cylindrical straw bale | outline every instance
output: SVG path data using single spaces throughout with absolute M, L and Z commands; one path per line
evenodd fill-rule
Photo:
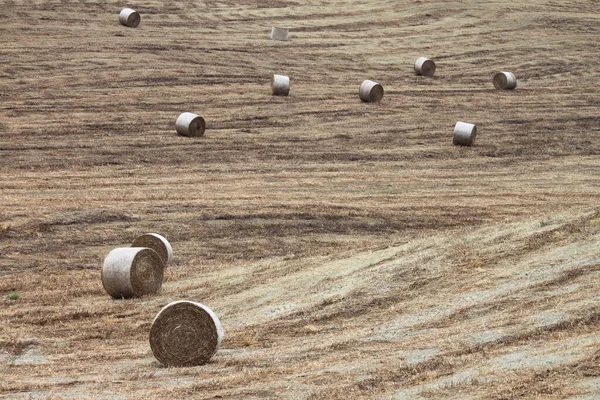
M 476 125 L 469 123 L 462 122 L 458 121 L 455 126 L 453 136 L 453 145 L 471 146 L 473 145 L 476 137 L 477 130 Z
M 105 258 L 101 273 L 101 277 L 104 288 L 108 294 L 115 298 L 126 298 L 137 297 L 157 293 L 160 289 L 163 281 L 164 265 L 159 255 L 153 250 L 149 248 L 135 247 L 128 247 L 126 248 L 117 248 L 111 251 Z
M 501 90 L 511 90 L 516 88 L 517 84 L 517 80 L 515 75 L 511 72 L 499 72 L 494 75 L 493 79 L 493 83 L 495 88 Z
M 142 247 L 149 248 L 155 251 L 160 257 L 164 264 L 165 269 L 172 260 L 173 256 L 173 252 L 172 247 L 165 237 L 159 234 L 155 233 L 147 233 L 136 238 L 132 243 L 132 247 Z
M 176 129 L 177 133 L 183 136 L 194 137 L 201 137 L 204 133 L 206 124 L 204 119 L 198 115 L 189 112 L 185 112 L 180 114 L 176 121 Z
M 217 351 L 223 339 L 224 333 L 219 319 L 213 311 L 202 304 L 190 301 L 175 301 L 164 307 L 156 316 L 151 327 L 149 340 L 152 351 L 157 360 L 166 366 L 191 366 L 203 364 L 209 360 Z
M 286 76 L 274 74 L 271 80 L 271 84 L 272 94 L 275 95 L 287 96 L 289 94 L 290 86 L 290 77 Z
M 362 101 L 367 102 L 380 102 L 384 94 L 384 90 L 381 84 L 370 80 L 366 80 L 361 83 L 359 90 L 359 96 Z
M 140 14 L 134 10 L 130 8 L 124 8 L 119 15 L 119 20 L 122 25 L 129 27 L 135 28 L 140 24 L 141 20 Z
M 430 76 L 434 75 L 436 69 L 436 65 L 434 61 L 425 57 L 421 57 L 416 60 L 414 68 L 417 75 Z
M 274 40 L 283 41 L 287 41 L 288 39 L 288 30 L 286 29 L 281 28 L 273 27 L 270 34 L 270 39 Z

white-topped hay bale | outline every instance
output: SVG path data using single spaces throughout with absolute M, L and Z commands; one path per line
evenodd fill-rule
M 220 320 L 212 310 L 200 303 L 185 300 L 172 302 L 163 308 L 156 316 L 151 326 L 149 340 L 152 351 L 157 360 L 166 366 L 171 366 L 175 367 L 200 365 L 206 363 L 217 351 L 223 339 L 224 333 Z
M 139 13 L 134 10 L 130 8 L 124 8 L 119 15 L 119 20 L 121 24 L 125 26 L 134 28 L 138 26 L 141 21 L 141 17 Z
M 282 75 L 274 74 L 271 80 L 271 85 L 272 95 L 288 96 L 290 89 L 290 77 Z
M 462 122 L 458 121 L 455 126 L 453 136 L 453 145 L 471 146 L 473 145 L 476 137 L 477 130 L 476 125 L 469 123 Z
M 164 267 L 163 261 L 155 251 L 149 248 L 138 247 L 115 248 L 106 256 L 101 272 L 101 277 L 104 288 L 108 294 L 115 298 L 123 298 L 140 297 L 146 295 L 157 293 L 160 289 L 163 281 Z
M 149 248 L 155 251 L 159 256 L 163 262 L 165 269 L 169 263 L 171 263 L 173 256 L 173 252 L 172 247 L 166 238 L 159 234 L 155 233 L 146 233 L 136 238 L 132 243 L 132 247 L 142 247 Z
M 362 101 L 367 102 L 379 102 L 383 98 L 384 92 L 382 85 L 376 82 L 370 80 L 366 80 L 361 83 L 359 90 L 359 96 Z
M 288 30 L 282 28 L 272 27 L 272 28 L 270 35 L 270 40 L 287 41 L 288 39 Z
M 428 76 L 433 76 L 436 69 L 436 65 L 434 61 L 425 57 L 421 57 L 416 60 L 414 68 L 417 75 Z
M 512 90 L 516 88 L 517 84 L 517 80 L 515 75 L 511 72 L 506 72 L 502 71 L 495 74 L 493 78 L 493 83 L 495 88 L 501 90 Z
M 180 114 L 176 121 L 176 129 L 177 133 L 183 136 L 192 137 L 201 137 L 204 133 L 206 124 L 204 119 L 198 115 L 189 112 L 185 112 Z

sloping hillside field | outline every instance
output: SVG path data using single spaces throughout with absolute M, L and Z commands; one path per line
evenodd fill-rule
M 0 0 L 0 398 L 165 399 L 555 399 L 588 400 L 600 398 L 600 5 L 596 0 L 468 1 L 421 0 L 340 1 L 94 1 Z M 154 316 L 175 299 L 204 303 L 219 316 L 226 334 L 220 348 L 206 365 L 166 368 L 153 355 L 148 338 Z M 113 300 L 104 289 L 99 275 L 106 254 L 148 232 L 161 233 L 175 251 L 160 293 L 133 299 Z M 204 137 L 178 136 L 175 121 L 183 111 L 200 115 L 207 121 Z M 473 147 L 452 145 L 455 122 L 476 123 L 477 135 Z M 386 91 L 380 103 L 363 103 L 358 96 L 359 85 L 367 78 L 380 83 Z M 519 81 L 515 90 L 496 90 L 491 79 L 497 71 L 512 71 Z M 290 96 L 271 96 L 270 80 L 274 73 L 291 77 Z M 433 77 L 416 76 L 413 65 L 420 56 L 432 58 L 438 66 Z M 141 13 L 137 29 L 119 25 L 118 14 L 126 5 Z M 289 41 L 269 40 L 271 27 L 289 28 Z

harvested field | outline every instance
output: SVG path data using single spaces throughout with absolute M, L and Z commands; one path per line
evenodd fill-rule
M 63 398 L 502 399 L 600 399 L 600 89 L 600 3 L 592 0 L 418 1 L 157 1 L 129 4 L 112 1 L 0 1 L 0 398 Z M 153 356 L 147 339 L 153 317 L 165 305 L 174 300 L 197 300 L 216 312 L 226 333 L 221 348 L 207 365 L 165 369 Z M 103 290 L 99 274 L 105 255 L 147 232 L 163 234 L 175 252 L 160 294 L 131 300 L 113 300 Z M 202 138 L 183 137 L 175 133 L 175 119 L 186 110 L 206 119 L 206 132 Z M 457 120 L 478 125 L 474 147 L 452 146 L 452 130 Z M 381 83 L 386 91 L 381 103 L 362 103 L 358 97 L 359 84 L 367 78 Z M 519 82 L 515 91 L 497 91 L 491 80 L 496 71 L 514 71 Z M 272 74 L 290 75 L 292 89 L 287 97 L 271 96 L 270 81 Z M 141 13 L 141 25 L 134 29 L 119 25 L 118 13 L 126 5 Z M 415 76 L 414 61 L 424 55 L 438 65 L 434 77 Z M 291 29 L 287 43 L 268 39 L 272 25 Z

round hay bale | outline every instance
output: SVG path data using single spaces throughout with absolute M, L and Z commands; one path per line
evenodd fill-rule
M 270 35 L 270 40 L 287 41 L 288 39 L 288 30 L 282 28 L 272 27 L 272 28 Z
M 214 312 L 202 304 L 190 301 L 175 301 L 164 307 L 156 316 L 151 326 L 149 340 L 152 351 L 157 360 L 166 366 L 192 366 L 206 363 L 217 351 L 222 341 L 224 334 L 220 321 Z
M 176 121 L 176 129 L 177 133 L 183 136 L 192 137 L 201 137 L 204 133 L 206 124 L 204 119 L 198 115 L 189 112 L 185 112 L 180 114 Z
M 493 80 L 494 87 L 499 90 L 512 90 L 516 88 L 517 84 L 517 80 L 515 75 L 511 72 L 499 72 L 494 75 Z
M 471 146 L 473 145 L 476 137 L 477 129 L 475 125 L 473 124 L 458 121 L 455 126 L 453 136 L 453 145 Z
M 138 26 L 141 21 L 141 17 L 139 13 L 134 10 L 130 8 L 124 8 L 119 15 L 119 20 L 121 24 L 125 26 L 134 28 Z
M 159 256 L 163 262 L 165 268 L 172 260 L 173 256 L 173 252 L 172 247 L 165 237 L 159 234 L 155 233 L 147 233 L 136 238 L 132 243 L 132 247 L 142 247 L 149 248 L 155 251 Z
M 123 298 L 140 297 L 146 295 L 157 293 L 160 289 L 163 281 L 164 265 L 159 255 L 153 250 L 149 248 L 136 247 L 115 248 L 106 256 L 101 272 L 101 277 L 104 288 L 108 294 L 115 298 Z
M 364 102 L 380 102 L 384 94 L 384 90 L 382 86 L 378 83 L 370 80 L 366 80 L 361 83 L 359 90 L 359 95 L 360 99 Z
M 290 88 L 290 77 L 286 76 L 274 74 L 271 80 L 271 85 L 272 95 L 288 96 Z
M 425 57 L 421 57 L 416 60 L 414 68 L 417 75 L 428 76 L 433 76 L 436 69 L 436 65 L 433 60 L 429 59 Z

